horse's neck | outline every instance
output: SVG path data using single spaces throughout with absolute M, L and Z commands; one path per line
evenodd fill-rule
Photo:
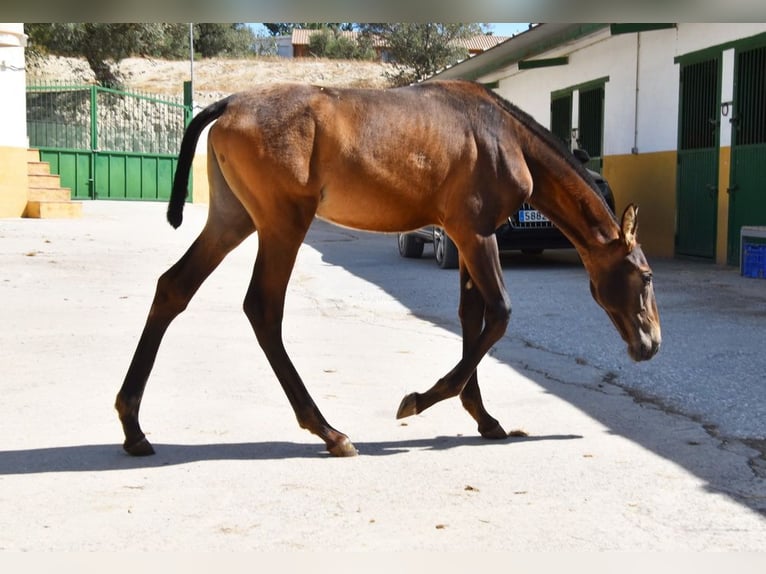
M 598 194 L 565 159 L 551 153 L 549 157 L 527 158 L 534 183 L 530 203 L 552 221 L 573 244 L 583 258 L 587 258 L 600 248 L 619 238 L 620 232 L 619 226 L 606 204 Z

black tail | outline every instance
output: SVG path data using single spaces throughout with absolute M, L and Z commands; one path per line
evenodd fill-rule
M 188 191 L 189 174 L 200 134 L 207 125 L 221 116 L 229 105 L 230 96 L 208 106 L 192 119 L 185 132 L 182 141 L 170 199 L 167 212 L 167 220 L 175 229 L 181 225 L 183 218 L 183 210 Z

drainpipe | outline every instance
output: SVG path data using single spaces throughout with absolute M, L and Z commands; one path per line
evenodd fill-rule
M 641 32 L 637 32 L 636 36 L 637 40 L 636 53 L 635 91 L 634 122 L 634 139 L 633 146 L 631 150 L 631 154 L 638 155 L 638 150 L 637 144 L 638 136 L 639 93 L 640 75 L 639 71 L 640 65 Z

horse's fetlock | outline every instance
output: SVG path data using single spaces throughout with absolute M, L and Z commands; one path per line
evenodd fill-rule
M 140 406 L 141 398 L 139 397 L 133 397 L 127 400 L 119 394 L 118 394 L 115 400 L 114 406 L 118 413 L 120 419 L 124 419 L 128 417 L 136 417 Z

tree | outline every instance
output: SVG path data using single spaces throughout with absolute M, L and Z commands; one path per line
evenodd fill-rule
M 295 26 L 290 23 L 263 23 L 263 25 L 269 32 L 273 36 L 278 36 L 289 35 L 292 31 Z
M 142 23 L 107 24 L 103 23 L 49 23 L 45 24 L 25 24 L 25 31 L 29 37 L 31 55 L 38 53 L 48 53 L 61 56 L 84 57 L 93 71 L 97 82 L 104 87 L 119 88 L 123 85 L 115 67 L 121 60 L 132 56 L 175 58 L 187 58 L 189 51 L 189 24 Z M 193 28 L 195 39 L 195 50 L 205 57 L 225 55 L 242 55 L 251 52 L 255 36 L 251 29 L 243 24 L 195 24 Z
M 466 58 L 468 54 L 467 48 L 460 42 L 471 37 L 485 32 L 481 24 L 441 23 L 381 23 L 361 25 L 363 34 L 378 37 L 386 47 L 385 49 L 392 68 L 386 75 L 393 85 L 407 85 L 424 79 L 444 68 Z
M 376 54 L 369 36 L 363 35 L 356 38 L 351 38 L 340 34 L 340 30 L 328 28 L 325 28 L 311 34 L 309 41 L 309 52 L 316 57 L 322 57 L 340 59 L 374 60 Z
M 231 56 L 241 56 L 252 51 L 255 35 L 249 27 L 242 23 L 227 24 L 207 23 L 195 24 L 195 51 L 199 52 L 202 57 Z
M 291 34 L 293 29 L 308 29 L 317 30 L 327 28 L 350 31 L 356 26 L 352 23 L 263 23 L 263 25 L 269 32 L 273 36 L 287 35 Z
M 149 55 L 164 43 L 165 24 L 153 23 L 146 24 L 128 23 L 113 24 L 97 23 L 56 23 L 54 24 L 27 24 L 25 29 L 35 47 L 56 55 L 75 57 L 84 57 L 93 71 L 97 81 L 105 87 L 119 88 L 123 85 L 112 66 L 124 58 L 136 55 Z
M 156 46 L 148 55 L 167 59 L 188 59 L 190 50 L 189 39 L 189 24 L 166 24 L 164 27 L 164 34 L 162 43 Z

